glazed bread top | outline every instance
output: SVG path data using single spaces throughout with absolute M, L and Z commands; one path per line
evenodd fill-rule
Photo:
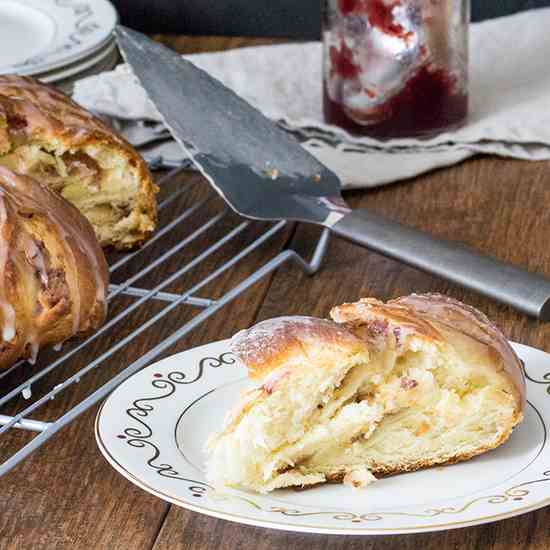
M 448 342 L 463 350 L 465 356 L 469 353 L 476 354 L 486 351 L 488 362 L 496 372 L 502 372 L 512 381 L 517 393 L 518 403 L 523 411 L 526 400 L 526 389 L 524 373 L 520 360 L 501 331 L 480 311 L 455 299 L 439 294 L 413 294 L 384 303 L 375 299 L 363 299 L 358 302 L 343 304 L 332 309 L 331 316 L 334 320 L 360 330 L 394 330 L 398 339 L 406 334 L 413 334 L 418 337 L 435 342 Z
M 340 354 L 350 354 L 368 351 L 366 344 L 346 327 L 328 320 L 302 316 L 289 316 L 266 320 L 250 328 L 239 332 L 231 339 L 231 349 L 247 367 L 250 379 L 260 380 L 281 367 L 298 364 L 313 363 L 313 357 L 321 359 L 315 366 L 331 366 L 331 359 Z
M 62 142 L 67 149 L 99 141 L 103 141 L 126 150 L 129 155 L 135 156 L 133 148 L 99 119 L 78 105 L 63 93 L 49 86 L 40 83 L 32 78 L 14 75 L 0 75 L 0 129 L 4 120 L 4 128 L 11 127 L 35 138 Z M 5 142 L 0 141 L 0 153 L 5 152 Z M 138 156 L 135 162 L 144 165 L 143 161 Z M 147 168 L 142 166 L 145 175 Z
M 3 341 L 0 347 L 0 368 L 8 365 L 20 357 L 34 358 L 42 345 L 61 342 L 78 333 L 84 333 L 98 327 L 105 319 L 107 308 L 108 267 L 102 250 L 91 226 L 75 207 L 31 178 L 15 174 L 0 165 L 0 329 Z
M 231 342 L 231 348 L 246 366 L 252 379 L 260 380 L 279 368 L 305 363 L 312 366 L 330 365 L 336 354 L 349 353 L 368 353 L 369 348 L 375 345 L 377 336 L 392 331 L 398 343 L 406 338 L 413 337 L 439 345 L 451 344 L 467 359 L 489 364 L 496 372 L 505 374 L 514 385 L 518 404 L 522 411 L 525 405 L 525 381 L 521 362 L 500 330 L 489 321 L 486 316 L 474 308 L 458 301 L 438 294 L 418 295 L 414 294 L 384 303 L 371 298 L 337 306 L 330 313 L 335 322 L 309 317 L 281 317 L 262 322 L 235 335 Z

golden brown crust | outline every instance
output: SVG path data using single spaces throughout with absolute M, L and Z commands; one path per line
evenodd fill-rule
M 347 303 L 334 307 L 330 313 L 331 318 L 338 323 L 344 324 L 353 329 L 364 327 L 371 330 L 374 334 L 387 331 L 390 326 L 399 327 L 399 331 L 405 333 L 413 333 L 418 337 L 430 342 L 442 342 L 442 335 L 431 323 L 415 315 L 408 309 L 404 307 L 394 307 L 390 302 L 386 303 L 373 298 L 366 298 L 354 303 Z
M 334 307 L 330 315 L 335 321 L 346 324 L 351 327 L 369 326 L 375 324 L 385 323 L 386 327 L 395 327 L 401 332 L 409 332 L 428 341 L 444 343 L 448 339 L 452 340 L 459 335 L 471 339 L 473 345 L 486 347 L 490 353 L 492 369 L 504 374 L 511 382 L 516 391 L 516 401 L 521 412 L 525 406 L 525 394 L 526 390 L 524 373 L 519 359 L 500 330 L 489 321 L 487 317 L 474 308 L 451 298 L 440 294 L 427 294 L 421 295 L 414 294 L 384 303 L 374 299 L 363 299 L 358 302 Z
M 0 156 L 9 152 L 12 142 L 22 136 L 28 140 L 50 144 L 56 143 L 70 153 L 88 146 L 100 146 L 118 152 L 136 172 L 140 187 L 134 211 L 139 218 L 139 226 L 134 228 L 131 239 L 124 242 L 103 242 L 102 245 L 112 245 L 119 249 L 130 248 L 143 242 L 154 231 L 157 222 L 156 187 L 146 163 L 131 145 L 100 120 L 74 102 L 64 94 L 31 78 L 14 75 L 0 75 Z
M 417 316 L 440 323 L 451 329 L 462 333 L 495 350 L 500 359 L 499 363 L 513 382 L 519 394 L 522 411 L 526 402 L 526 387 L 525 378 L 521 362 L 504 335 L 483 313 L 473 307 L 452 298 L 439 294 L 428 294 L 422 295 L 412 294 L 412 295 L 393 300 L 389 303 L 411 308 Z
M 276 318 L 261 322 L 249 329 L 237 333 L 231 340 L 231 349 L 247 367 L 251 379 L 261 379 L 280 367 L 303 361 L 315 350 L 352 352 L 361 351 L 365 348 L 365 344 L 345 327 L 328 320 L 298 316 Z
M 91 226 L 75 207 L 57 195 L 44 188 L 31 178 L 17 175 L 4 167 L 0 167 L 0 339 L 0 368 L 5 368 L 21 358 L 35 358 L 39 348 L 49 344 L 60 343 L 76 334 L 82 334 L 98 328 L 104 321 L 107 312 L 106 293 L 108 282 L 108 268 L 102 251 Z

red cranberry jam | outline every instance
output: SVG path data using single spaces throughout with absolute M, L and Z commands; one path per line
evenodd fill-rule
M 324 113 L 326 122 L 342 127 L 351 133 L 385 139 L 399 137 L 430 136 L 456 127 L 464 121 L 468 112 L 467 71 L 468 1 L 440 0 L 328 0 L 324 32 L 325 55 L 324 68 Z

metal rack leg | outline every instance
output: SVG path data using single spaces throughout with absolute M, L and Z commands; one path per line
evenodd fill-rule
M 292 261 L 307 273 L 311 275 L 318 271 L 326 252 L 330 235 L 328 230 L 324 230 L 309 263 L 294 251 L 289 250 L 283 251 L 206 309 L 202 310 L 198 315 L 121 372 L 112 379 L 54 422 L 50 424 L 38 435 L 15 454 L 8 458 L 0 467 L 0 477 L 6 473 L 61 429 L 106 396 L 125 380 L 163 353 L 196 327 L 261 279 L 288 261 Z

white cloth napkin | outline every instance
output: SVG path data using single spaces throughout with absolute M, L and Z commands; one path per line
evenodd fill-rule
M 338 128 L 323 124 L 321 108 L 321 44 L 313 43 L 255 47 L 208 54 L 188 55 L 188 59 L 222 81 L 270 117 L 299 132 L 306 140 L 303 145 L 340 176 L 345 188 L 370 187 L 414 176 L 432 169 L 453 164 L 478 153 L 490 153 L 502 156 L 533 160 L 550 159 L 550 7 L 472 25 L 470 45 L 470 114 L 467 124 L 454 132 L 442 134 L 430 140 L 399 139 L 382 143 L 368 138 L 354 138 Z M 125 65 L 111 72 L 84 79 L 76 83 L 74 99 L 86 107 L 118 117 L 158 119 L 158 114 Z

